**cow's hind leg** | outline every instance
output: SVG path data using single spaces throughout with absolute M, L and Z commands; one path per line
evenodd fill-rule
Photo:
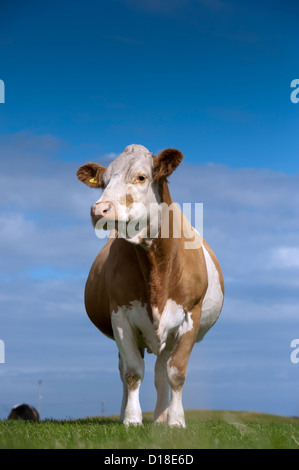
M 170 356 L 170 351 L 163 350 L 161 354 L 157 357 L 155 365 L 155 385 L 157 392 L 157 401 L 154 413 L 154 423 L 167 423 L 167 416 L 169 401 L 169 385 L 167 373 L 167 362 Z
M 142 413 L 139 400 L 139 390 L 144 374 L 144 364 L 142 351 L 138 349 L 137 342 L 130 324 L 124 310 L 119 308 L 117 312 L 112 314 L 112 324 L 114 337 L 118 347 L 120 360 L 119 364 L 120 368 L 120 373 L 123 383 L 123 395 L 121 417 L 125 425 L 135 425 L 142 424 Z
M 182 401 L 182 391 L 186 376 L 188 361 L 196 339 L 199 325 L 201 310 L 201 306 L 199 306 L 191 313 L 192 324 L 192 328 L 181 335 L 172 351 L 169 359 L 167 363 L 167 373 L 171 391 L 170 403 L 168 409 L 167 421 L 168 425 L 185 427 L 185 419 Z
M 121 408 L 120 419 L 123 423 L 124 419 L 125 409 L 127 404 L 128 394 L 128 390 L 125 375 L 124 369 L 124 365 L 121 357 L 119 352 L 119 369 L 120 375 L 123 385 L 123 392 Z

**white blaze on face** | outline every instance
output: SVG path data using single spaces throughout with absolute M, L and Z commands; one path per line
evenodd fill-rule
M 109 165 L 104 174 L 103 181 L 105 188 L 101 197 L 96 203 L 109 202 L 113 204 L 116 212 L 116 218 L 119 223 L 127 224 L 131 222 L 131 231 L 133 234 L 131 241 L 138 243 L 138 239 L 143 233 L 146 228 L 151 206 L 160 202 L 157 187 L 153 182 L 153 161 L 152 154 L 143 146 L 134 144 L 129 146 Z M 134 240 L 134 235 L 138 235 L 137 232 L 140 234 Z

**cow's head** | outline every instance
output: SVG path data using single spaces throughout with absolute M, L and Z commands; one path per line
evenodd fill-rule
M 125 238 L 134 243 L 141 243 L 147 237 L 150 217 L 155 217 L 155 209 L 161 202 L 161 186 L 167 181 L 167 177 L 173 172 L 183 159 L 182 153 L 178 150 L 170 148 L 161 152 L 158 157 L 154 156 L 144 147 L 140 145 L 130 145 L 106 168 L 96 163 L 88 163 L 79 168 L 77 172 L 78 179 L 91 187 L 104 189 L 102 195 L 91 208 L 91 215 L 94 226 L 100 224 L 102 228 L 110 229 L 115 227 Z M 124 232 L 124 228 L 130 228 L 130 230 Z

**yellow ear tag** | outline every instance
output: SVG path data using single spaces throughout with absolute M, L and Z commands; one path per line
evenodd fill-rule
M 89 182 L 91 183 L 98 184 L 98 180 L 96 178 L 92 178 L 92 180 L 91 178 Z

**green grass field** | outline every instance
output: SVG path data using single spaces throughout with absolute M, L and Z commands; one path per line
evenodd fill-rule
M 4 420 L 0 422 L 0 449 L 78 449 L 82 448 L 90 449 L 94 448 L 111 449 L 215 449 L 219 448 L 230 449 L 299 449 L 299 419 L 249 412 L 214 411 L 202 410 L 188 410 L 186 414 L 186 429 L 175 428 L 171 429 L 163 425 L 153 425 L 151 421 L 152 413 L 144 413 L 144 426 L 126 428 L 120 423 L 118 417 L 92 418 L 65 421 L 47 420 L 36 423 Z

